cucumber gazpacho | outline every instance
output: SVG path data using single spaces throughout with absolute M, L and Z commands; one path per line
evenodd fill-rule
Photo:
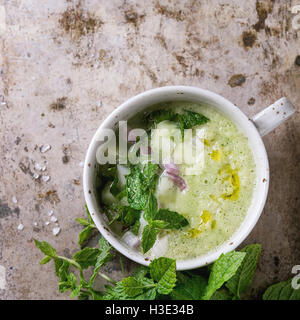
M 155 258 L 162 256 L 181 260 L 197 257 L 215 249 L 231 237 L 243 221 L 251 202 L 256 176 L 254 159 L 246 138 L 236 125 L 222 113 L 208 106 L 187 102 L 171 102 L 153 106 L 152 112 L 138 114 L 128 122 L 128 127 L 145 129 L 145 135 L 133 137 L 128 142 L 128 160 L 135 157 L 139 159 L 136 163 L 99 165 L 97 180 L 100 184 L 99 199 L 104 215 L 112 231 L 119 236 L 126 245 L 142 252 L 146 257 Z

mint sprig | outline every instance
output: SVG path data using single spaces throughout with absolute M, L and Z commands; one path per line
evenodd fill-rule
M 62 256 L 47 242 L 34 239 L 35 244 L 45 256 L 40 262 L 42 265 L 54 261 L 55 272 L 58 277 L 58 292 L 70 291 L 70 298 L 76 297 L 80 300 L 151 300 L 164 298 L 176 300 L 237 300 L 250 288 L 254 273 L 261 250 L 261 246 L 257 244 L 245 246 L 240 252 L 234 251 L 221 255 L 211 266 L 187 272 L 176 272 L 176 261 L 172 259 L 161 257 L 152 261 L 148 267 L 138 266 L 132 274 L 119 281 L 115 281 L 101 271 L 102 267 L 115 257 L 114 251 L 108 242 L 101 237 L 97 248 L 85 247 L 74 254 L 72 258 Z M 292 281 L 288 280 L 270 286 L 263 295 L 263 300 L 300 300 L 300 289 L 296 290 L 292 287 Z M 94 281 L 98 275 L 108 282 L 102 292 L 94 289 Z M 156 220 L 156 214 L 150 213 L 151 218 L 149 224 L 153 224 L 158 229 L 161 222 L 166 223 L 162 220 Z M 86 279 L 83 271 L 92 267 L 91 278 Z M 86 227 L 92 220 L 76 220 Z

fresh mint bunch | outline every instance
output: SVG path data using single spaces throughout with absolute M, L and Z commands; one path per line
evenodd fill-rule
M 70 291 L 70 297 L 82 300 L 92 299 L 97 300 L 152 300 L 156 299 L 191 300 L 235 300 L 240 299 L 250 289 L 261 248 L 259 244 L 248 245 L 239 252 L 233 251 L 222 255 L 210 266 L 190 271 L 176 272 L 176 261 L 172 259 L 161 257 L 152 261 L 148 267 L 139 265 L 132 274 L 117 282 L 112 279 L 101 271 L 102 267 L 115 257 L 115 252 L 109 243 L 102 236 L 99 241 L 99 246 L 95 248 L 85 247 L 74 254 L 72 258 L 61 256 L 48 242 L 35 240 L 35 244 L 45 256 L 41 259 L 40 264 L 46 264 L 53 260 L 56 275 L 58 276 L 58 292 Z M 300 300 L 300 290 L 293 289 L 290 280 L 271 285 L 264 293 L 263 300 Z M 153 196 L 150 197 L 152 203 L 148 203 L 147 219 L 152 222 L 152 227 L 159 229 L 160 225 L 166 227 L 169 222 L 164 220 L 156 220 L 159 211 Z M 103 291 L 97 291 L 94 287 L 94 281 L 98 275 L 108 282 Z M 88 219 L 77 219 L 85 228 L 93 223 L 87 209 Z M 89 279 L 84 278 L 84 270 L 92 268 Z M 175 223 L 176 218 L 173 222 L 177 228 L 183 220 L 179 220 Z

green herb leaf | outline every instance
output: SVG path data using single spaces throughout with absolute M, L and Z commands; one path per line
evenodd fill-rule
M 48 256 L 45 256 L 40 262 L 41 265 L 43 265 L 47 263 L 52 260 L 52 258 Z
M 91 248 L 87 247 L 79 251 L 74 254 L 73 259 L 80 265 L 82 269 L 86 269 L 90 266 L 94 266 L 97 260 L 97 256 L 100 254 L 100 250 L 96 248 Z
M 135 296 L 135 300 L 154 300 L 156 297 L 156 288 L 151 288 L 149 289 L 142 294 L 137 296 L 136 298 Z
M 89 211 L 87 205 L 85 205 L 86 213 L 88 217 L 88 221 L 91 223 L 93 223 L 93 220 L 92 219 Z
M 175 287 L 171 293 L 171 298 L 174 300 L 200 300 L 203 295 L 204 295 L 207 284 L 207 280 L 203 277 L 199 275 L 192 275 L 192 276 L 188 278 L 185 282 L 180 284 Z
M 152 279 L 157 282 L 157 292 L 164 295 L 169 294 L 173 289 L 175 285 L 176 281 L 176 261 L 172 259 L 161 257 L 157 259 L 156 259 L 151 262 L 149 266 L 150 270 L 150 274 Z
M 101 267 L 107 262 L 111 260 L 114 256 L 111 252 L 112 248 L 112 247 L 104 237 L 101 237 L 101 239 L 99 241 L 100 254 L 98 255 L 95 263 L 95 267 L 93 271 L 93 273 L 89 281 L 89 286 L 92 286 L 95 279 Z
M 142 233 L 142 239 L 141 244 L 143 252 L 144 253 L 148 252 L 153 246 L 156 241 L 158 230 L 150 224 L 149 224 L 145 226 Z
M 86 226 L 90 225 L 90 222 L 85 219 L 81 218 L 77 218 L 76 221 L 80 224 L 84 226 Z
M 121 190 L 119 186 L 119 180 L 117 174 L 114 178 L 114 179 L 110 186 L 110 191 L 113 196 L 118 196 L 116 195 L 120 194 Z
M 271 286 L 267 289 L 263 295 L 263 300 L 300 300 L 300 289 L 294 290 L 291 285 L 292 280 L 287 280 L 289 281 L 280 282 Z
M 236 273 L 226 284 L 226 286 L 230 291 L 233 294 L 240 299 L 240 293 L 245 293 L 250 287 L 253 279 L 257 264 L 259 256 L 261 252 L 261 244 L 253 244 L 245 247 L 240 251 L 246 253 L 245 257 L 242 263 L 238 269 Z
M 153 220 L 152 222 L 151 220 L 151 224 L 154 228 L 155 227 L 159 229 L 168 229 L 169 227 L 169 222 L 168 222 L 161 220 Z
M 149 274 L 150 270 L 148 267 L 142 265 L 138 265 L 132 275 L 133 277 L 137 279 L 141 279 L 145 277 L 145 276 Z
M 140 218 L 140 210 L 137 210 L 130 207 L 124 207 L 123 214 L 123 215 L 121 218 L 121 222 L 126 226 L 131 226 L 135 224 L 135 222 L 139 220 Z
M 247 253 L 241 252 L 232 251 L 226 254 L 222 254 L 214 263 L 212 267 L 208 282 L 208 285 L 206 289 L 206 292 L 203 298 L 205 300 L 209 300 L 215 291 L 217 290 L 227 281 L 234 275 L 241 264 L 246 254 Z
M 77 288 L 77 279 L 74 273 L 69 273 L 64 281 L 60 281 L 59 284 L 59 290 L 60 292 L 64 292 L 69 290 L 73 290 L 72 291 Z
M 127 199 L 130 206 L 135 209 L 139 210 L 143 210 L 147 204 L 149 191 L 155 189 L 157 178 L 158 165 L 150 163 L 145 164 L 147 165 L 139 165 L 131 166 L 131 170 L 130 174 L 126 176 L 126 181 Z
M 141 223 L 140 224 L 140 220 L 137 220 L 133 226 L 132 225 L 131 231 L 134 235 L 138 235 Z
M 35 239 L 34 240 L 35 244 L 42 252 L 43 253 L 47 256 L 52 257 L 50 258 L 55 258 L 57 257 L 57 253 L 55 249 L 47 242 L 43 241 L 41 242 Z
M 95 228 L 95 226 L 90 224 L 79 233 L 79 237 L 78 242 L 79 246 L 82 246 L 85 241 L 88 240 L 92 233 Z
M 147 203 L 147 205 L 144 212 L 144 217 L 146 221 L 151 221 L 155 216 L 158 210 L 158 205 L 157 200 L 153 192 L 150 192 L 149 197 Z
M 182 123 L 183 129 L 189 129 L 197 125 L 201 125 L 206 123 L 210 120 L 204 116 L 204 115 L 187 110 L 185 110 L 184 113 L 179 115 L 180 122 Z
M 214 293 L 210 299 L 211 300 L 233 300 L 233 297 L 228 290 L 224 289 L 220 289 L 218 290 Z
M 172 121 L 176 120 L 177 116 L 171 109 L 164 109 L 160 110 L 157 110 L 150 113 L 148 117 L 147 117 L 149 122 L 157 124 L 162 121 L 163 121 L 167 120 Z
M 128 278 L 124 278 L 121 282 L 125 292 L 129 297 L 134 297 L 143 293 L 143 285 L 140 283 L 141 282 L 133 277 L 126 277 Z
M 161 220 L 169 224 L 164 228 L 171 229 L 179 229 L 189 224 L 188 220 L 183 216 L 176 212 L 171 211 L 167 209 L 159 209 L 155 216 L 155 220 Z

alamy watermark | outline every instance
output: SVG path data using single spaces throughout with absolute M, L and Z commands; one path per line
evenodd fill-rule
M 183 172 L 187 175 L 195 175 L 201 172 L 204 164 L 204 147 L 203 130 L 199 129 L 188 129 L 182 130 L 176 127 L 168 128 L 157 128 L 149 130 L 138 128 L 128 130 L 127 121 L 119 121 L 117 130 L 107 129 L 102 129 L 96 139 L 99 144 L 96 154 L 96 158 L 99 164 L 119 164 L 124 165 L 151 162 L 157 164 L 171 163 L 177 165 L 184 164 Z
M 300 289 L 300 265 L 295 265 L 292 269 L 292 273 L 297 275 L 293 277 L 291 284 L 292 288 L 296 290 Z

